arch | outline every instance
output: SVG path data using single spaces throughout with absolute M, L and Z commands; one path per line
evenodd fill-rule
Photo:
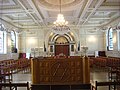
M 66 38 L 68 42 L 73 41 L 72 37 L 70 37 L 70 36 L 66 34 L 62 35 L 57 34 L 55 35 L 51 38 L 52 43 L 53 42 L 55 42 L 57 38 L 61 37 L 65 37 Z
M 55 43 L 56 44 L 62 44 L 69 43 L 68 39 L 66 37 L 62 36 L 58 37 L 57 36 Z
M 68 41 L 70 41 L 70 44 L 72 42 L 72 43 L 75 43 L 77 45 L 79 40 L 78 34 L 75 31 L 72 30 L 66 34 L 63 35 L 68 39 Z M 55 38 L 56 36 L 58 37 L 58 36 L 61 36 L 61 35 L 53 33 L 52 30 L 47 31 L 47 34 L 45 35 L 44 40 L 45 40 L 45 44 L 47 46 L 49 45 L 49 43 L 53 43 L 55 41 Z M 47 29 L 48 30 L 48 29 Z
M 49 38 L 49 41 L 54 42 L 55 42 L 58 37 L 64 37 L 70 42 L 75 42 L 76 41 L 74 37 L 74 36 L 71 35 L 71 33 L 69 33 L 62 35 L 56 34 L 54 33 L 52 37 Z
M 52 30 L 45 29 L 47 30 L 47 32 L 44 38 L 46 47 L 48 47 L 47 52 L 52 53 L 52 55 L 57 55 L 56 52 L 56 47 L 59 46 L 61 46 L 58 48 L 62 47 L 62 48 L 66 46 L 67 47 L 67 51 L 70 53 L 64 55 L 72 55 L 76 52 L 78 45 L 79 42 L 78 33 L 77 33 L 72 30 L 66 34 L 60 35 L 61 34 L 57 34 L 53 32 L 52 31 Z M 60 38 L 61 40 L 62 38 L 62 41 L 60 40 L 62 42 L 58 42 L 56 44 L 57 39 L 59 41 Z M 66 49 L 65 47 L 64 49 Z

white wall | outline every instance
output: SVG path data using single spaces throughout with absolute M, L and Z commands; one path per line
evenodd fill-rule
M 9 53 L 7 54 L 0 54 L 0 60 L 5 60 L 12 59 L 17 60 L 19 56 L 19 54 L 17 53 Z
M 96 30 L 97 31 L 93 32 L 92 33 L 85 29 L 80 29 L 79 32 L 79 39 L 81 44 L 81 48 L 83 46 L 87 46 L 88 48 L 88 55 L 94 55 L 95 53 L 95 51 L 101 51 L 105 50 L 105 49 L 104 45 L 105 47 L 104 42 L 105 36 L 104 38 L 104 33 Z
M 106 51 L 106 55 L 109 57 L 119 57 L 120 59 L 120 51 Z
M 43 32 L 40 28 L 40 30 L 36 30 L 27 32 L 24 32 L 23 35 L 22 34 L 19 38 L 19 52 L 22 53 L 31 53 L 31 48 L 40 48 L 44 47 L 44 30 Z
M 97 31 L 93 33 L 91 33 L 84 29 L 72 28 L 71 31 L 74 32 L 75 38 L 77 40 L 76 43 L 80 41 L 80 46 L 88 46 L 88 54 L 90 55 L 94 55 L 95 51 L 100 51 L 105 50 L 104 39 L 104 33 L 102 32 Z M 50 29 L 46 28 L 40 28 L 42 29 L 27 32 L 23 33 L 24 34 L 20 36 L 19 39 L 20 43 L 19 41 L 19 48 L 20 46 L 19 52 L 22 52 L 31 53 L 31 48 L 35 48 L 44 47 L 44 41 L 45 39 L 46 48 L 47 48 L 49 36 L 48 34 L 50 34 L 47 32 L 50 32 Z M 30 32 L 34 32 L 35 33 L 30 33 Z

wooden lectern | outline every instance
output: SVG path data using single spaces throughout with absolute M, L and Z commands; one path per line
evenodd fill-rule
M 36 84 L 38 87 L 38 85 L 42 87 L 46 85 L 47 85 L 46 88 L 48 88 L 43 90 L 55 90 L 51 88 L 53 88 L 57 86 L 55 85 L 62 86 L 66 85 L 67 88 L 67 85 L 69 89 L 64 89 L 67 90 L 73 90 L 69 88 L 71 88 L 75 86 L 76 85 L 81 86 L 79 85 L 83 86 L 80 84 L 88 84 L 90 87 L 90 74 L 89 65 L 89 61 L 87 57 L 71 57 L 67 58 L 46 58 L 38 59 L 40 58 L 35 58 L 31 60 L 32 70 L 32 85 L 33 83 L 32 87 L 34 88 Z M 60 90 L 64 90 L 63 87 L 62 89 L 58 89 Z M 89 90 L 91 89 L 86 89 Z M 34 90 L 33 88 L 32 90 Z

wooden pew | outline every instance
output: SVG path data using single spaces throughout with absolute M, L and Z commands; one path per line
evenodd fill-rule
M 93 70 L 98 70 L 107 71 L 108 73 L 108 79 L 114 81 L 114 80 L 119 81 L 120 81 L 120 58 L 114 57 L 95 57 L 97 58 L 93 57 L 90 57 L 90 68 L 95 69 Z
M 6 60 L 0 61 L 0 78 L 1 76 L 0 82 L 4 81 L 5 83 L 8 79 L 9 80 L 9 83 L 12 79 L 12 75 L 11 68 L 11 63 L 12 59 L 10 60 Z M 7 76 L 8 78 L 7 80 L 6 78 Z
M 111 82 L 97 82 L 96 80 L 96 90 L 98 90 L 98 87 L 103 86 L 108 86 L 109 87 L 108 90 L 111 90 L 111 85 L 112 86 L 114 87 L 112 90 L 116 90 L 116 87 L 119 86 L 120 86 L 120 84 L 120 82 L 115 82 L 117 81 Z M 119 88 L 118 90 L 120 90 L 120 87 Z
M 14 60 L 12 59 L 8 60 L 4 60 L 0 61 L 0 82 L 4 82 L 4 83 L 8 81 L 10 81 L 8 82 L 12 81 L 12 74 L 20 71 L 25 71 L 23 72 L 30 70 L 30 60 L 23 58 L 25 59 L 20 58 L 22 59 Z
M 108 70 L 108 76 L 110 80 L 114 80 L 118 81 L 119 77 L 118 79 L 117 74 L 119 74 L 120 70 L 120 58 L 110 57 L 108 57 L 107 62 L 108 66 L 107 64 Z M 112 77 L 115 76 L 115 78 Z
M 11 90 L 17 90 L 17 87 L 26 87 L 26 90 L 29 90 L 29 82 L 25 83 L 13 83 L 9 82 L 11 83 L 0 83 L 0 90 L 2 90 L 2 87 L 9 87 L 10 89 Z

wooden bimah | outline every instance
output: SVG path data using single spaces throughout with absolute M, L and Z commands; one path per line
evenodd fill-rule
M 67 58 L 35 58 L 31 60 L 32 72 L 32 90 L 38 90 L 43 87 L 45 88 L 40 90 L 55 90 L 54 88 L 58 87 L 60 88 L 56 90 L 74 90 L 71 88 L 75 87 L 73 88 L 79 88 L 77 89 L 81 90 L 80 87 L 81 86 L 83 86 L 83 84 L 89 87 L 90 85 L 90 77 L 89 62 L 88 58 L 84 57 L 76 57 L 72 58 L 71 57 Z M 37 88 L 35 87 L 39 87 L 39 89 L 35 89 Z M 88 90 L 92 90 L 90 89 L 85 89 Z M 48 89 L 45 89 L 46 88 Z M 60 89 L 61 88 L 63 89 Z

